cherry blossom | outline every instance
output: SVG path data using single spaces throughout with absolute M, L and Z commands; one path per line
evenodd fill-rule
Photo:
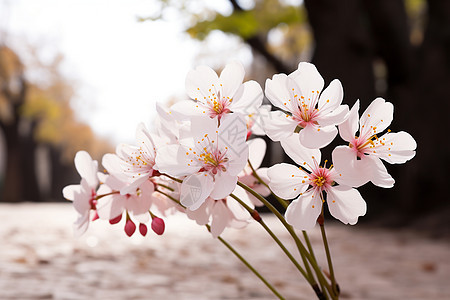
M 232 112 L 237 112 L 244 115 L 248 115 L 255 112 L 261 104 L 263 99 L 263 94 L 260 85 L 255 81 L 248 81 L 243 83 L 245 72 L 244 68 L 240 62 L 235 61 L 226 65 L 219 78 L 214 70 L 207 66 L 200 66 L 189 72 L 186 78 L 186 88 L 187 94 L 195 101 L 184 101 L 178 102 L 171 107 L 172 111 L 185 116 L 205 115 L 214 118 L 220 119 L 225 115 Z
M 335 167 L 343 176 L 340 182 L 355 187 L 361 186 L 369 181 L 378 186 L 388 188 L 393 186 L 394 180 L 387 171 L 381 160 L 394 164 L 404 163 L 414 157 L 417 144 L 411 135 L 402 131 L 397 133 L 393 133 L 389 130 L 384 134 L 378 137 L 378 134 L 386 130 L 393 120 L 393 105 L 381 98 L 377 98 L 366 109 L 358 122 L 359 101 L 357 101 L 351 110 L 348 118 L 345 122 L 339 125 L 339 129 L 340 135 L 345 141 L 349 142 L 349 146 L 340 146 L 335 149 L 332 154 Z M 355 135 L 359 129 L 359 136 Z
M 186 210 L 186 213 L 189 218 L 195 220 L 200 225 L 204 225 L 209 224 L 211 233 L 214 238 L 218 237 L 227 228 L 234 228 L 239 229 L 245 227 L 251 221 L 251 216 L 248 211 L 243 208 L 236 200 L 229 196 L 223 199 L 216 200 L 210 197 L 209 196 L 196 211 Z M 254 209 L 254 206 L 243 189 L 239 188 L 232 193 L 237 195 L 236 196 L 250 207 Z
M 118 179 L 129 184 L 124 185 L 120 192 L 123 195 L 134 193 L 139 186 L 148 180 L 149 177 L 153 176 L 156 172 L 155 164 L 156 146 L 152 136 L 148 131 L 143 123 L 138 125 L 136 132 L 136 136 L 137 146 L 123 144 L 119 144 L 116 150 L 116 154 L 108 154 L 104 155 L 102 163 L 108 173 L 114 176 Z
M 277 164 L 269 168 L 268 173 L 270 180 L 269 186 L 274 193 L 281 198 L 290 199 L 295 198 L 288 207 L 285 214 L 286 221 L 297 229 L 302 230 L 313 228 L 323 208 L 323 203 L 326 200 L 328 208 L 332 216 L 344 223 L 353 225 L 357 223 L 358 217 L 366 214 L 366 204 L 358 191 L 351 187 L 344 185 L 335 185 L 338 178 L 342 176 L 332 167 L 320 166 L 321 152 L 317 149 L 309 149 L 300 144 L 299 139 L 296 135 L 292 135 L 282 144 L 285 151 L 300 167 L 285 163 Z
M 74 202 L 73 203 L 74 207 L 78 214 L 77 220 L 74 225 L 74 232 L 77 237 L 81 235 L 88 229 L 91 213 L 91 211 L 96 211 L 97 200 L 96 199 L 97 192 L 96 191 L 99 183 L 98 176 L 98 165 L 97 161 L 93 160 L 89 154 L 85 151 L 78 151 L 74 160 L 76 169 L 81 177 L 81 183 L 78 185 L 72 185 L 66 186 L 63 190 L 63 197 Z
M 188 176 L 182 180 L 180 200 L 182 204 L 192 210 L 198 209 L 208 196 L 217 199 L 222 199 L 229 195 L 235 188 L 239 174 L 245 166 L 248 158 L 248 147 L 245 143 L 247 131 L 244 118 L 238 114 L 231 114 L 225 118 L 218 128 L 216 120 L 206 117 L 192 118 L 190 129 L 180 132 L 179 144 L 168 145 L 158 149 L 156 159 L 160 172 L 173 176 L 179 177 Z
M 267 97 L 273 105 L 281 109 L 277 111 L 272 111 L 268 116 L 264 118 L 264 126 L 266 134 L 274 141 L 279 141 L 289 137 L 295 132 L 301 132 L 298 136 L 301 142 L 305 147 L 312 148 L 321 148 L 327 145 L 334 139 L 338 132 L 336 126 L 344 121 L 348 111 L 348 105 L 341 105 L 343 97 L 343 90 L 340 81 L 336 79 L 332 81 L 328 87 L 321 93 L 324 86 L 324 81 L 314 65 L 306 62 L 301 62 L 297 70 L 288 75 L 282 74 L 275 74 L 273 78 L 266 81 L 265 93 Z

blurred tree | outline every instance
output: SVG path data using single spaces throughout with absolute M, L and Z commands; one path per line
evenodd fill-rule
M 238 37 L 253 50 L 255 62 L 263 61 L 277 72 L 289 73 L 295 68 L 299 60 L 309 60 L 315 63 L 327 82 L 338 77 L 343 83 L 346 102 L 351 103 L 360 98 L 362 110 L 378 95 L 394 103 L 396 112 L 392 129 L 396 131 L 405 130 L 411 133 L 418 142 L 417 157 L 400 168 L 387 166 L 398 182 L 393 192 L 366 185 L 363 192 L 372 210 L 386 211 L 386 201 L 396 216 L 401 211 L 407 219 L 433 208 L 438 209 L 449 204 L 445 197 L 445 188 L 450 176 L 443 165 L 449 165 L 450 141 L 441 137 L 449 126 L 447 115 L 449 102 L 446 90 L 450 83 L 450 1 L 442 0 L 347 0 L 343 1 L 325 0 L 306 0 L 302 1 L 264 0 L 245 1 L 229 0 L 229 11 L 221 14 L 205 5 L 201 11 L 196 6 L 185 4 L 177 6 L 176 1 L 161 0 L 161 12 L 149 19 L 164 19 L 164 9 L 176 7 L 186 21 L 186 31 L 195 39 L 204 40 L 212 31 L 217 30 Z M 432 129 L 424 126 L 424 116 L 428 124 L 433 124 Z M 273 72 L 266 68 L 266 77 L 270 77 Z M 261 68 L 258 69 L 257 77 L 262 77 Z M 434 175 L 428 175 L 431 169 Z
M 25 76 L 25 67 L 21 62 L 18 56 L 9 48 L 5 46 L 0 46 L 0 128 L 4 133 L 6 144 L 6 168 L 4 176 L 4 183 L 0 192 L 0 201 L 14 202 L 26 200 L 31 201 L 37 201 L 62 199 L 61 191 L 64 186 L 78 180 L 73 164 L 73 158 L 77 150 L 85 149 L 90 152 L 93 157 L 100 158 L 102 154 L 111 150 L 109 143 L 95 136 L 90 127 L 77 121 L 73 111 L 70 106 L 70 101 L 74 93 L 72 83 L 64 78 L 59 72 L 60 57 L 56 58 L 54 62 L 48 65 L 40 65 L 49 75 L 46 84 L 37 85 L 28 81 Z M 43 190 L 38 186 L 38 176 L 48 176 L 50 190 L 43 194 Z M 45 149 L 46 159 L 37 161 L 37 149 Z M 43 169 L 46 165 L 50 171 L 46 174 L 38 171 Z

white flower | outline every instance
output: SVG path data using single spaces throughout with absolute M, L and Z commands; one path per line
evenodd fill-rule
M 342 185 L 335 185 L 336 180 L 340 176 L 334 168 L 327 168 L 318 164 L 321 158 L 321 152 L 317 149 L 308 149 L 300 144 L 297 136 L 293 135 L 285 141 L 283 147 L 286 152 L 295 162 L 301 166 L 300 168 L 293 165 L 284 163 L 275 165 L 268 169 L 268 174 L 270 181 L 269 186 L 274 193 L 281 198 L 288 199 L 296 198 L 288 207 L 285 214 L 286 221 L 297 229 L 302 230 L 306 230 L 314 227 L 318 217 L 321 213 L 323 203 L 326 199 L 327 205 L 332 216 L 338 219 L 345 224 L 356 224 L 359 216 L 365 215 L 366 211 L 366 204 L 358 191 L 348 186 Z M 325 199 L 324 191 L 327 194 Z
M 349 142 L 349 146 L 340 146 L 335 149 L 332 154 L 335 167 L 342 175 L 340 182 L 351 186 L 358 187 L 370 181 L 377 186 L 389 188 L 393 186 L 394 180 L 388 173 L 381 160 L 382 159 L 390 163 L 404 163 L 414 157 L 417 144 L 412 136 L 405 132 L 391 133 L 390 130 L 386 133 L 378 137 L 377 134 L 384 131 L 391 123 L 393 119 L 393 105 L 381 98 L 376 98 L 368 107 L 362 115 L 358 123 L 359 100 L 357 101 L 351 110 L 347 120 L 339 126 L 339 131 L 341 136 L 345 141 Z M 359 136 L 355 135 L 359 127 Z
M 206 117 L 192 118 L 190 129 L 182 132 L 180 136 L 179 143 L 158 148 L 156 162 L 160 172 L 179 177 L 186 176 L 181 186 L 181 194 L 180 199 L 182 204 L 192 210 L 197 209 L 209 196 L 215 199 L 222 199 L 229 195 L 235 188 L 239 174 L 245 166 L 248 156 L 248 147 L 245 142 L 247 132 L 244 118 L 238 114 L 231 114 L 222 120 L 218 128 L 216 120 Z
M 137 188 L 155 174 L 155 164 L 156 146 L 151 135 L 142 123 L 137 126 L 136 135 L 137 146 L 133 146 L 124 144 L 119 144 L 116 149 L 116 154 L 108 154 L 104 155 L 102 162 L 103 165 L 108 172 L 120 180 L 128 183 L 119 191 L 123 195 L 133 193 L 135 192 Z
M 186 78 L 186 90 L 188 94 L 194 101 L 183 101 L 175 103 L 171 108 L 175 113 L 186 116 L 202 115 L 220 119 L 225 115 L 232 112 L 237 112 L 244 115 L 248 115 L 256 111 L 261 104 L 263 99 L 263 94 L 260 85 L 254 81 L 248 81 L 242 84 L 245 73 L 244 68 L 241 63 L 235 61 L 226 65 L 219 78 L 214 70 L 207 66 L 200 66 L 189 72 Z
M 78 214 L 78 217 L 74 225 L 74 230 L 76 237 L 81 235 L 88 229 L 91 210 L 95 211 L 97 202 L 96 197 L 97 193 L 96 190 L 99 183 L 97 172 L 98 172 L 98 165 L 97 161 L 92 160 L 91 156 L 85 151 L 79 151 L 75 156 L 74 162 L 77 170 L 81 177 L 81 183 L 78 185 L 72 185 L 66 186 L 63 190 L 63 197 L 74 202 L 73 203 L 74 207 Z
M 336 79 L 332 81 L 328 87 L 320 94 L 324 86 L 324 81 L 314 65 L 309 63 L 301 62 L 298 67 L 298 69 L 289 75 L 281 74 L 274 75 L 272 79 L 267 79 L 265 90 L 265 94 L 272 104 L 282 110 L 270 112 L 269 116 L 265 118 L 264 123 L 266 133 L 273 141 L 279 141 L 289 137 L 300 129 L 299 140 L 305 147 L 312 148 L 321 148 L 329 144 L 337 134 L 337 130 L 335 126 L 343 122 L 348 112 L 348 105 L 341 105 L 343 94 L 343 90 L 340 81 Z

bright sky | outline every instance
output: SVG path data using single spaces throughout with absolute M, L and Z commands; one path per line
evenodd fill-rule
M 152 15 L 157 11 L 159 1 L 151 0 L 16 0 L 0 0 L 0 29 L 10 33 L 7 37 L 7 42 L 19 45 L 25 40 L 32 45 L 45 46 L 48 53 L 62 52 L 65 57 L 63 72 L 79 81 L 78 95 L 73 104 L 81 120 L 88 122 L 97 133 L 110 138 L 115 142 L 133 142 L 136 125 L 140 122 L 150 124 L 154 114 L 154 101 L 165 102 L 174 95 L 185 97 L 184 82 L 187 72 L 194 67 L 194 57 L 203 49 L 199 42 L 192 41 L 183 31 L 181 22 L 176 22 L 176 15 L 172 16 L 173 21 L 137 22 L 136 17 Z M 213 1 L 218 10 L 226 12 L 228 1 Z M 237 59 L 247 58 L 250 54 L 246 51 L 235 54 Z M 214 39 L 223 40 L 223 36 L 213 36 L 209 44 L 218 46 Z

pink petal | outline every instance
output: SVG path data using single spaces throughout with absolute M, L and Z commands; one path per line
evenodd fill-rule
M 216 201 L 212 212 L 211 233 L 214 238 L 217 238 L 224 230 L 230 221 L 231 219 L 231 215 L 229 211 L 223 201 Z
M 223 199 L 225 198 L 232 193 L 235 188 L 237 183 L 238 178 L 239 177 L 228 174 L 228 172 L 223 172 L 216 175 L 215 174 L 214 183 L 214 187 L 212 191 L 211 192 L 210 197 L 216 200 Z
M 354 187 L 358 187 L 368 182 L 372 176 L 371 161 L 364 156 L 362 160 L 358 160 L 355 150 L 351 149 L 347 146 L 339 146 L 334 149 L 332 153 L 332 157 L 334 168 L 336 172 L 336 176 L 335 181 L 342 184 Z
M 86 179 L 87 182 L 89 186 L 94 187 L 98 184 L 97 174 L 98 170 L 98 165 L 97 161 L 93 161 L 90 155 L 85 151 L 79 151 L 75 156 L 75 160 L 74 158 L 76 168 L 78 172 L 82 178 Z
M 360 122 L 360 135 L 368 138 L 373 135 L 383 131 L 390 125 L 393 119 L 393 111 L 394 109 L 392 103 L 386 101 L 382 98 L 376 98 L 368 107 L 364 112 L 361 117 Z
M 266 116 L 262 116 L 261 120 L 264 130 L 269 138 L 274 141 L 279 141 L 292 135 L 299 124 L 289 115 L 281 111 L 272 111 Z
M 413 137 L 408 133 L 403 131 L 396 133 L 389 133 L 382 135 L 379 139 L 379 141 L 382 141 L 384 145 L 378 146 L 376 150 L 378 157 L 392 164 L 396 164 L 403 163 L 411 159 L 415 156 L 415 151 L 417 144 Z
M 342 102 L 343 96 L 343 90 L 342 85 L 340 81 L 336 79 L 334 79 L 325 90 L 321 93 L 318 104 L 319 111 L 323 114 L 327 114 L 337 109 Z
M 324 80 L 320 74 L 317 69 L 313 64 L 305 62 L 300 62 L 296 71 L 289 75 L 290 78 L 292 78 L 300 89 L 302 95 L 307 99 L 313 90 L 314 93 L 318 93 L 323 90 L 324 84 Z
M 255 81 L 248 81 L 243 84 L 239 88 L 233 98 L 233 100 L 230 105 L 230 109 L 234 112 L 238 112 L 244 115 L 248 115 L 257 112 L 258 108 L 261 106 L 263 98 L 263 93 L 260 85 Z
M 187 74 L 185 83 L 186 91 L 190 98 L 200 100 L 198 101 L 203 101 L 204 97 L 210 94 L 209 90 L 213 85 L 219 87 L 219 79 L 215 71 L 210 68 L 211 67 L 205 66 L 198 66 L 196 69 L 192 70 Z

